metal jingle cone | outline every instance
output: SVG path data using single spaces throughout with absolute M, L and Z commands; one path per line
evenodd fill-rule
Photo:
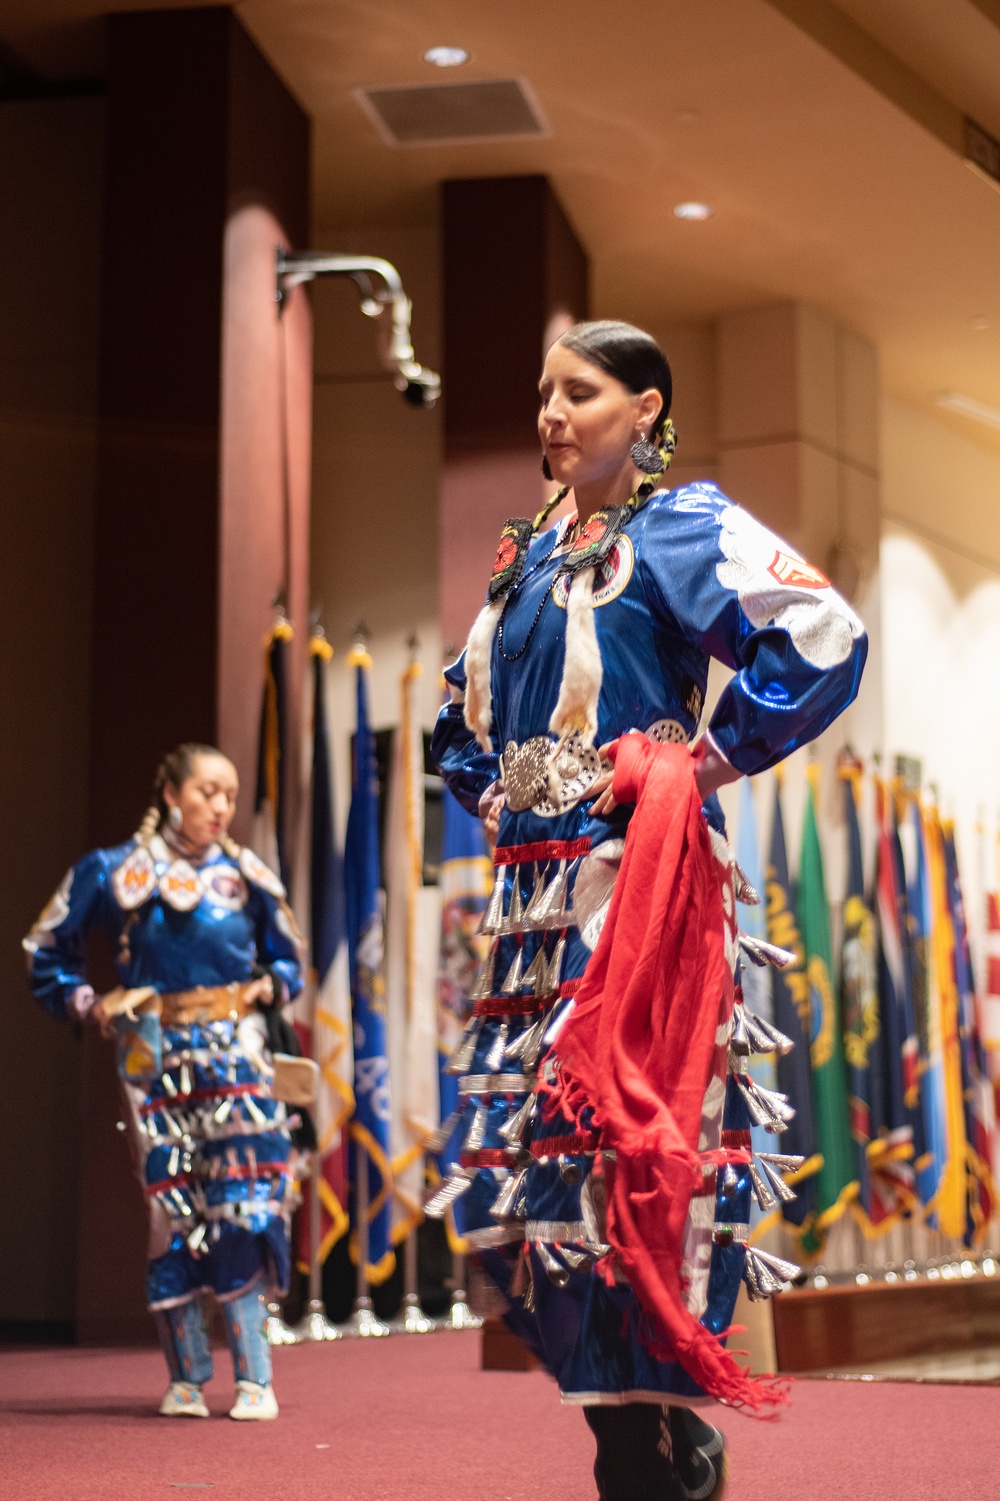
M 564 1024 L 568 1019 L 575 1006 L 575 1000 L 569 997 L 562 1006 L 556 1009 L 550 1016 L 549 1025 L 543 1037 L 543 1046 L 548 1047 L 552 1045 L 558 1036 Z
M 743 1005 L 736 1005 L 733 1010 L 732 1017 L 732 1026 L 729 1041 L 729 1049 L 736 1056 L 742 1058 L 749 1057 L 752 1050 L 745 1011 Z
M 755 1247 L 754 1254 L 773 1274 L 783 1282 L 794 1284 L 802 1283 L 807 1279 L 807 1275 L 803 1268 L 778 1255 Z
M 762 1300 L 778 1295 L 783 1289 L 783 1283 L 770 1271 L 754 1247 L 747 1246 L 745 1256 L 744 1277 L 751 1299 Z M 751 1282 L 748 1273 L 753 1277 Z
M 474 1174 L 460 1170 L 451 1174 L 438 1188 L 424 1206 L 425 1215 L 430 1218 L 442 1218 L 449 1207 L 471 1187 Z
M 799 1154 L 757 1153 L 759 1160 L 770 1168 L 783 1172 L 796 1172 L 804 1165 L 805 1159 L 804 1155 Z
M 495 939 L 489 951 L 481 966 L 474 985 L 469 997 L 473 1002 L 484 999 L 492 994 L 497 948 L 497 943 Z
M 530 1093 L 521 1105 L 499 1129 L 499 1134 L 503 1140 L 512 1146 L 520 1145 L 525 1131 L 536 1110 L 537 1104 L 537 1097 Z
M 507 1060 L 520 1060 L 524 1067 L 531 1068 L 541 1052 L 543 1035 L 549 1019 L 544 1014 L 520 1033 L 508 1047 L 506 1055 Z
M 779 947 L 764 940 L 752 937 L 740 931 L 737 937 L 740 947 L 753 964 L 760 968 L 768 964 L 783 970 L 797 958 L 793 952 Z
M 749 906 L 756 906 L 761 905 L 761 898 L 759 893 L 748 879 L 738 862 L 733 862 L 733 877 L 734 893 L 737 901 Z
M 319 1299 L 311 1299 L 307 1304 L 304 1314 L 294 1329 L 299 1342 L 320 1342 L 340 1340 L 344 1337 L 342 1331 L 327 1318 L 324 1303 Z
M 590 1266 L 594 1258 L 592 1253 L 579 1247 L 565 1246 L 560 1245 L 559 1250 L 560 1255 L 571 1270 L 580 1270 Z
M 513 866 L 513 881 L 511 902 L 507 916 L 503 920 L 500 931 L 506 934 L 522 932 L 524 927 L 524 905 L 521 893 L 518 866 Z
M 774 1051 L 784 1056 L 791 1052 L 794 1047 L 794 1042 L 770 1022 L 763 1018 L 752 1013 L 747 1013 L 747 1022 L 752 1034 L 756 1034 L 763 1039 L 764 1046 L 757 1047 L 757 1051 L 764 1052 Z
M 503 909 L 506 875 L 506 865 L 498 865 L 494 886 L 485 912 L 477 929 L 477 934 L 494 936 L 500 932 L 503 920 Z
M 523 927 L 525 931 L 534 930 L 538 925 L 535 919 L 537 908 L 544 894 L 545 888 L 544 875 L 538 862 L 535 861 L 533 889 L 523 916 Z
M 460 1119 L 462 1112 L 455 1109 L 439 1126 L 432 1134 L 427 1143 L 426 1150 L 430 1154 L 435 1155 L 443 1151 Z
M 544 994 L 554 994 L 558 991 L 560 982 L 559 978 L 567 943 L 566 933 L 564 929 L 558 938 L 549 963 L 545 981 Z
M 544 938 L 539 944 L 538 949 L 524 973 L 521 982 L 522 990 L 532 992 L 538 995 L 544 995 L 548 969 L 548 960 L 545 953 Z
M 501 1220 L 518 1217 L 523 1203 L 527 1169 L 519 1169 L 510 1175 L 490 1209 L 490 1215 L 497 1220 Z
M 301 1339 L 300 1334 L 283 1320 L 281 1305 L 276 1300 L 267 1303 L 264 1331 L 267 1344 L 272 1347 L 296 1345 Z
M 548 1279 L 554 1286 L 562 1288 L 569 1284 L 570 1272 L 566 1265 L 556 1256 L 552 1248 L 542 1241 L 538 1241 L 533 1243 L 533 1248 L 538 1256 Z
M 780 1173 L 771 1166 L 764 1156 L 757 1154 L 760 1168 L 777 1199 L 784 1203 L 791 1202 L 797 1197 L 793 1188 L 786 1184 Z
M 447 1063 L 445 1070 L 448 1074 L 460 1075 L 466 1073 L 471 1068 L 483 1023 L 483 1018 L 475 1017 L 469 1024 L 463 1036 Z
M 749 1112 L 753 1124 L 771 1130 L 784 1129 L 784 1122 L 760 1095 L 760 1089 L 750 1075 L 735 1072 L 732 1077 L 740 1091 Z
M 476 1109 L 469 1129 L 463 1142 L 461 1149 L 463 1153 L 477 1153 L 482 1149 L 488 1123 L 489 1107 L 488 1103 L 481 1103 Z
M 488 1072 L 496 1072 L 501 1066 L 503 1061 L 509 1033 L 509 1023 L 507 1018 L 503 1018 L 484 1060 L 484 1066 Z
M 502 985 L 499 992 L 501 996 L 511 996 L 519 993 L 521 989 L 523 962 L 523 952 L 519 943 L 515 956 Z
M 532 916 L 532 926 L 539 928 L 548 928 L 561 925 L 560 921 L 564 908 L 568 883 L 567 862 L 564 858 L 559 863 L 556 875 L 544 890 Z
M 767 1176 L 752 1160 L 749 1166 L 749 1171 L 754 1194 L 759 1207 L 764 1214 L 778 1207 L 778 1199 L 772 1190 Z

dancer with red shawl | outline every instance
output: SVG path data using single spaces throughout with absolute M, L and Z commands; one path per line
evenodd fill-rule
M 738 964 L 782 957 L 736 931 L 735 898 L 752 899 L 729 854 L 716 788 L 767 768 L 824 730 L 855 697 L 868 646 L 861 623 L 818 571 L 707 482 L 669 490 L 660 481 L 674 451 L 669 364 L 652 338 L 624 323 L 579 324 L 549 348 L 540 385 L 543 471 L 561 487 L 537 518 L 506 523 L 486 599 L 462 657 L 446 673 L 453 698 L 438 718 L 433 753 L 453 794 L 484 817 L 495 844 L 496 885 L 482 925 L 492 944 L 474 992 L 475 1015 L 450 1064 L 459 1079 L 460 1165 L 427 1206 L 436 1214 L 460 1197 L 467 1234 L 506 1301 L 506 1319 L 555 1375 L 564 1401 L 581 1405 L 598 1442 L 595 1474 L 602 1501 L 718 1501 L 724 1482 L 724 1440 L 693 1409 L 714 1401 L 765 1413 L 783 1398 L 775 1384 L 750 1379 L 724 1348 L 741 1277 L 754 1298 L 776 1293 L 798 1269 L 747 1247 L 751 1192 L 768 1209 L 789 1193 L 781 1174 L 795 1164 L 779 1152 L 751 1156 L 751 1123 L 780 1132 L 792 1113 L 783 1098 L 759 1087 L 746 1070 L 750 1054 L 786 1047 L 787 1040 L 741 1005 Z M 711 656 L 734 673 L 698 737 Z M 576 513 L 542 530 L 570 490 Z

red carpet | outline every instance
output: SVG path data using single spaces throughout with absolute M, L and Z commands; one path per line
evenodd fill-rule
M 166 1382 L 156 1351 L 60 1350 L 4 1352 L 0 1357 L 0 1494 L 13 1501 L 142 1501 L 213 1490 L 217 1497 L 263 1501 L 593 1501 L 592 1442 L 580 1413 L 559 1405 L 553 1385 L 541 1374 L 479 1372 L 477 1334 L 442 1334 L 276 1351 L 275 1384 L 283 1412 L 275 1424 L 238 1425 L 219 1415 L 209 1420 L 162 1420 L 153 1414 Z M 795 1384 L 792 1409 L 776 1424 L 725 1416 L 734 1476 L 726 1501 L 847 1501 L 991 1501 L 1000 1495 L 1000 1467 L 996 1447 L 998 1392 L 989 1388 L 804 1381 Z M 208 1401 L 213 1413 L 224 1414 L 232 1397 L 226 1352 L 219 1349 Z

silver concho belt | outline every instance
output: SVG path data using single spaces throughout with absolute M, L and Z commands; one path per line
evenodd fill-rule
M 611 762 L 604 763 L 595 747 L 585 743 L 580 732 L 572 732 L 556 754 L 556 742 L 548 736 L 535 736 L 519 745 L 512 740 L 506 743 L 501 759 L 501 771 L 508 808 L 513 812 L 531 810 L 541 817 L 555 817 L 586 797 L 590 789 L 603 772 L 611 770 Z M 648 738 L 662 742 L 686 742 L 690 736 L 677 720 L 660 719 L 644 731 Z
M 530 808 L 541 817 L 555 817 L 585 797 L 604 769 L 597 749 L 585 743 L 580 733 L 573 732 L 557 750 L 555 741 L 547 736 L 536 736 L 520 745 L 513 741 L 508 742 L 501 758 L 502 772 L 507 804 L 511 811 L 520 812 Z

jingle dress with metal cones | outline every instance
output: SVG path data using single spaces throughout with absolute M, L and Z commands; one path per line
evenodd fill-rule
M 427 1206 L 433 1215 L 461 1197 L 463 1224 L 488 1274 L 507 1299 L 505 1319 L 539 1354 L 568 1402 L 695 1401 L 705 1395 L 678 1362 L 653 1357 L 636 1294 L 626 1280 L 593 1272 L 608 1250 L 595 1134 L 540 1112 L 535 1091 L 538 1065 L 577 989 L 607 913 L 632 808 L 595 818 L 586 798 L 602 767 L 595 747 L 573 736 L 548 774 L 554 738 L 549 729 L 566 653 L 568 584 L 560 565 L 572 544 L 572 519 L 533 539 L 519 580 L 506 599 L 491 657 L 492 748 L 484 751 L 465 722 L 466 656 L 445 672 L 453 698 L 440 713 L 432 750 L 448 787 L 471 812 L 493 791 L 505 794 L 495 858 L 496 880 L 483 928 L 493 942 L 474 991 L 475 1013 L 450 1065 L 459 1078 L 460 1111 L 441 1131 L 450 1132 L 455 1168 Z M 821 574 L 709 483 L 656 493 L 629 519 L 593 583 L 594 622 L 602 667 L 594 746 L 636 730 L 658 740 L 691 742 L 699 728 L 711 656 L 734 670 L 706 727 L 717 748 L 742 774 L 760 772 L 821 733 L 855 697 L 868 646 L 861 623 Z M 797 1270 L 746 1246 L 752 1191 L 766 1209 L 789 1194 L 781 1173 L 795 1164 L 776 1152 L 747 1162 L 752 1123 L 780 1132 L 791 1113 L 783 1098 L 758 1087 L 746 1071 L 750 1055 L 784 1046 L 786 1040 L 744 1009 L 737 988 L 737 1005 L 721 1022 L 714 1071 L 703 1102 L 700 1150 L 732 1149 L 745 1160 L 720 1168 L 709 1192 L 691 1200 L 681 1277 L 686 1306 L 716 1335 L 729 1328 L 741 1278 L 752 1296 L 770 1296 Z M 734 871 L 716 798 L 704 810 L 723 871 L 731 954 L 735 963 Z M 764 963 L 763 945 L 740 938 L 743 954 Z
M 153 1310 L 183 1305 L 207 1287 L 223 1300 L 238 1298 L 257 1281 L 284 1290 L 290 1267 L 288 1223 L 292 1207 L 287 1108 L 271 1096 L 259 1015 L 226 1014 L 224 993 L 218 1016 L 188 1025 L 139 1014 L 137 1030 L 119 1029 L 118 1052 L 127 1126 L 151 1214 L 146 1299 Z M 193 996 L 243 984 L 270 972 L 279 1003 L 301 989 L 301 942 L 280 881 L 249 849 L 212 847 L 197 865 L 178 857 L 159 834 L 88 854 L 70 870 L 25 940 L 31 990 L 45 1009 L 60 1019 L 78 1014 L 73 998 L 88 993 L 84 953 L 89 933 L 102 930 L 116 944 L 119 981 L 128 989 L 151 986 L 160 996 Z

